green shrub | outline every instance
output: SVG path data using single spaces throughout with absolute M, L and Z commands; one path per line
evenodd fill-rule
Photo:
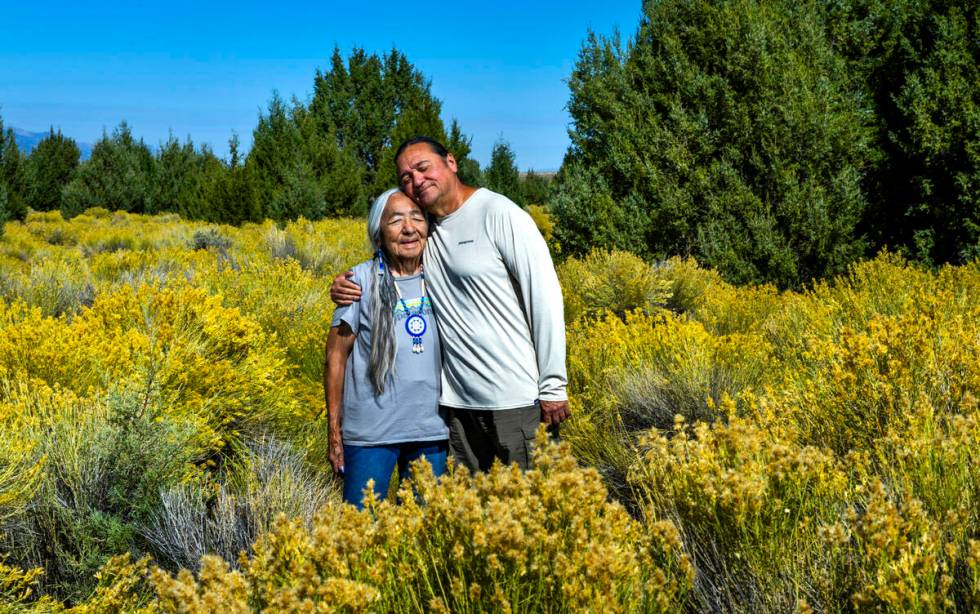
M 192 240 L 192 249 L 196 250 L 203 249 L 214 249 L 223 252 L 230 248 L 232 244 L 231 239 L 222 234 L 220 230 L 216 228 L 212 227 L 195 231 Z
M 275 519 L 281 515 L 300 520 L 310 529 L 317 511 L 329 502 L 339 502 L 339 490 L 334 487 L 328 473 L 314 472 L 301 452 L 286 442 L 267 436 L 247 443 L 242 457 L 229 465 L 217 483 L 187 482 L 171 486 L 160 492 L 160 504 L 140 528 L 140 533 L 145 537 L 160 561 L 175 570 L 183 568 L 199 571 L 201 560 L 205 554 L 216 554 L 228 561 L 235 561 L 241 552 L 249 552 L 259 535 L 273 529 Z
M 159 508 L 161 490 L 197 474 L 192 463 L 203 460 L 188 425 L 164 419 L 164 408 L 153 391 L 116 391 L 97 401 L 58 400 L 41 396 L 23 399 L 37 404 L 34 410 L 41 420 L 29 426 L 32 438 L 39 443 L 44 459 L 44 478 L 33 500 L 21 513 L 6 520 L 2 533 L 3 548 L 24 568 L 42 566 L 46 573 L 41 581 L 46 590 L 63 598 L 79 599 L 87 594 L 94 584 L 94 574 L 112 555 L 147 548 L 137 530 Z

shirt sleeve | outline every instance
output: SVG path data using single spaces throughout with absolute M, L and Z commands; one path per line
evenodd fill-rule
M 548 247 L 532 218 L 517 206 L 512 204 L 493 215 L 491 231 L 504 264 L 520 291 L 520 299 L 529 326 L 538 368 L 539 399 L 550 401 L 567 400 L 566 346 L 562 292 Z
M 337 327 L 343 322 L 347 323 L 351 330 L 356 334 L 358 330 L 363 301 L 355 301 L 347 306 L 337 306 L 332 314 L 331 327 Z M 354 274 L 352 281 L 365 290 L 360 266 L 353 269 Z

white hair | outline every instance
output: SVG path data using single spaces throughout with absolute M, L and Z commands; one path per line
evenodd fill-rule
M 371 319 L 372 325 L 369 364 L 370 375 L 377 394 L 383 393 L 388 379 L 395 371 L 396 346 L 394 317 L 398 296 L 390 266 L 390 258 L 383 248 L 380 229 L 382 215 L 390 198 L 399 191 L 396 187 L 386 191 L 376 198 L 368 214 L 368 235 L 375 252 L 373 271 L 377 273 L 373 280 L 370 293 L 371 301 Z

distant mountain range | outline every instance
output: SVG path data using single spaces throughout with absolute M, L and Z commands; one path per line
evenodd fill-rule
M 41 132 L 32 132 L 18 128 L 12 127 L 18 148 L 23 155 L 29 155 L 36 145 L 48 135 L 49 131 Z M 81 160 L 86 160 L 90 157 L 92 148 L 91 144 L 75 141 L 81 153 Z

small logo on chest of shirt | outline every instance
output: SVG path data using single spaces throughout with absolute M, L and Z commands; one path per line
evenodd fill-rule
M 474 239 L 471 239 L 467 240 L 463 240 L 458 242 L 458 245 L 471 244 L 472 244 L 476 241 Z

